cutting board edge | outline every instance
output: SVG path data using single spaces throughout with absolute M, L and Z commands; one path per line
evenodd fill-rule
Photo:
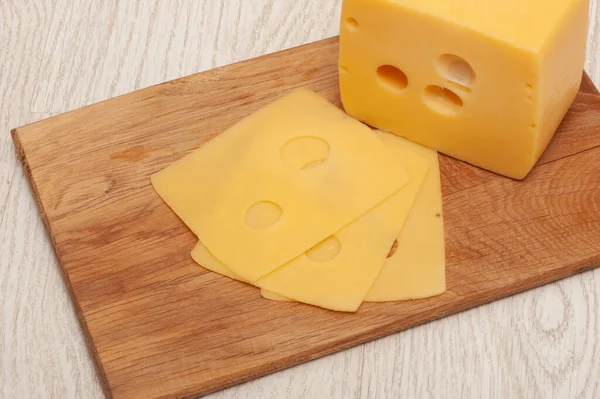
M 18 132 L 19 128 L 15 128 L 10 131 L 17 155 L 24 169 L 27 179 L 35 197 L 35 201 L 39 210 L 40 216 L 46 229 L 46 234 L 49 238 L 54 252 L 58 260 L 58 268 L 67 288 L 69 296 L 71 302 L 80 326 L 81 331 L 84 335 L 87 349 L 92 359 L 97 372 L 102 390 L 107 399 L 113 399 L 113 394 L 112 389 L 109 383 L 108 376 L 100 359 L 99 354 L 90 330 L 88 326 L 79 301 L 74 293 L 72 284 L 55 240 L 55 236 L 51 224 L 49 220 L 42 200 L 39 194 L 37 184 L 32 172 Z
M 442 319 L 446 317 L 483 306 L 499 300 L 509 298 L 527 291 L 545 286 L 560 280 L 600 268 L 600 253 L 568 268 L 559 269 L 559 275 L 551 271 L 540 275 L 524 284 L 514 284 L 495 295 L 479 297 L 475 301 L 469 296 L 465 296 L 458 306 L 454 302 L 441 308 L 434 314 L 429 314 L 425 317 L 410 320 L 409 325 L 397 327 L 392 324 L 384 325 L 362 334 L 353 336 L 336 346 L 324 345 L 316 350 L 314 346 L 302 353 L 291 356 L 290 360 L 273 367 L 256 366 L 256 371 L 250 369 L 236 374 L 232 374 L 226 377 L 209 380 L 210 384 L 205 381 L 196 387 L 181 391 L 177 398 L 186 399 L 191 399 L 217 392 L 221 390 L 245 383 L 272 373 L 281 371 L 327 356 L 379 339 Z M 369 306 L 378 306 L 375 302 Z M 163 398 L 171 398 L 169 395 Z

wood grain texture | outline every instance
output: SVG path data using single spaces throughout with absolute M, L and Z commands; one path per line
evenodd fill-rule
M 0 229 L 0 398 L 51 397 L 55 398 L 96 397 L 100 395 L 95 371 L 63 281 L 58 270 L 58 263 L 49 242 L 28 182 L 23 172 L 7 132 L 15 126 L 45 118 L 52 114 L 32 113 L 30 109 L 40 77 L 41 53 L 48 40 L 47 34 L 55 15 L 60 9 L 53 1 L 0 1 Z
M 594 161 L 600 154 L 600 103 L 595 95 L 581 94 L 554 141 L 556 148 L 522 183 L 503 178 L 443 156 L 441 164 L 446 234 L 448 291 L 442 296 L 420 301 L 363 305 L 355 315 L 340 314 L 297 303 L 275 303 L 263 300 L 255 289 L 198 268 L 188 255 L 196 238 L 153 192 L 148 177 L 207 141 L 239 120 L 296 87 L 308 87 L 340 106 L 337 72 L 338 40 L 333 38 L 154 86 L 14 130 L 13 136 L 53 242 L 109 396 L 121 398 L 146 397 L 188 397 L 209 392 L 427 322 L 590 269 L 600 264 L 600 164 Z M 452 186 L 450 178 L 470 185 Z M 587 140 L 571 140 L 573 136 L 586 134 Z
M 335 35 L 340 1 L 299 3 L 267 1 L 176 1 L 78 2 L 66 0 L 0 2 L 0 130 L 6 133 L 10 128 L 76 108 L 164 80 Z M 594 271 L 434 322 L 216 393 L 214 398 L 347 397 L 557 397 L 599 397 L 600 295 L 600 272 Z M 102 397 L 54 257 L 8 135 L 0 134 L 0 326 L 0 397 Z M 596 84 L 600 83 L 600 10 L 596 1 L 592 1 L 590 37 L 586 67 Z

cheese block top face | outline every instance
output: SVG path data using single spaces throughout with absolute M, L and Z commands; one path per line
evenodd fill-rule
M 344 114 L 341 110 L 311 91 L 299 89 L 281 98 L 244 119 L 199 149 L 151 177 L 157 192 L 214 255 L 237 275 L 249 281 L 254 281 L 296 257 L 369 211 L 408 183 L 407 171 L 397 157 L 389 152 L 371 129 Z
M 339 74 L 342 102 L 349 115 L 368 124 L 491 171 L 517 179 L 523 179 L 539 159 L 574 99 L 580 84 L 585 57 L 589 0 L 455 0 L 343 0 L 340 34 Z
M 400 2 L 407 10 L 430 15 L 452 22 L 472 30 L 525 49 L 535 50 L 543 46 L 548 40 L 556 25 L 560 24 L 574 6 L 583 4 L 587 4 L 587 0 L 452 0 L 404 0 Z

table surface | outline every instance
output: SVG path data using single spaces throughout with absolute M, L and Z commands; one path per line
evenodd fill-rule
M 9 129 L 164 81 L 336 35 L 341 4 L 339 0 L 296 2 L 276 0 L 1 0 L 0 9 L 0 398 L 102 398 L 102 393 L 55 256 L 9 134 Z M 431 323 L 215 393 L 210 398 L 317 398 L 456 397 L 599 398 L 600 390 L 600 269 Z M 596 84 L 600 84 L 600 0 L 591 0 L 591 25 L 586 69 Z

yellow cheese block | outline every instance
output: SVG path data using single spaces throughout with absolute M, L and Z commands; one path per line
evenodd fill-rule
M 438 154 L 434 151 L 390 134 L 380 136 L 388 146 L 397 145 L 408 148 L 430 162 L 428 173 L 403 229 L 398 237 L 396 250 L 390 254 L 378 278 L 375 282 L 365 300 L 374 302 L 403 300 L 424 298 L 442 294 L 446 290 L 445 267 L 445 250 L 444 229 L 442 213 L 442 198 Z
M 385 131 L 389 131 L 477 166 L 517 179 L 524 178 L 541 156 L 578 91 L 584 63 L 588 22 L 589 0 L 401 0 L 343 0 L 340 34 L 339 78 L 343 105 L 349 115 Z
M 253 283 L 257 286 L 279 295 L 302 302 L 338 311 L 355 311 L 361 304 L 380 272 L 390 248 L 400 231 L 417 196 L 429 168 L 429 161 L 401 146 L 387 146 L 397 157 L 402 158 L 411 180 L 405 187 L 371 211 L 346 227 L 308 250 L 302 255 Z M 205 268 L 231 277 L 240 279 L 224 264 L 216 259 L 200 241 L 192 252 L 193 259 Z
M 254 281 L 289 261 L 363 215 L 408 183 L 408 174 L 400 161 L 385 148 L 374 132 L 316 94 L 299 88 L 244 119 L 199 149 L 152 176 L 152 182 L 157 192 L 220 261 L 224 262 L 238 276 Z
M 260 292 L 262 297 L 269 300 L 281 302 L 286 302 L 291 301 L 290 299 L 279 295 L 264 289 L 261 289 Z

